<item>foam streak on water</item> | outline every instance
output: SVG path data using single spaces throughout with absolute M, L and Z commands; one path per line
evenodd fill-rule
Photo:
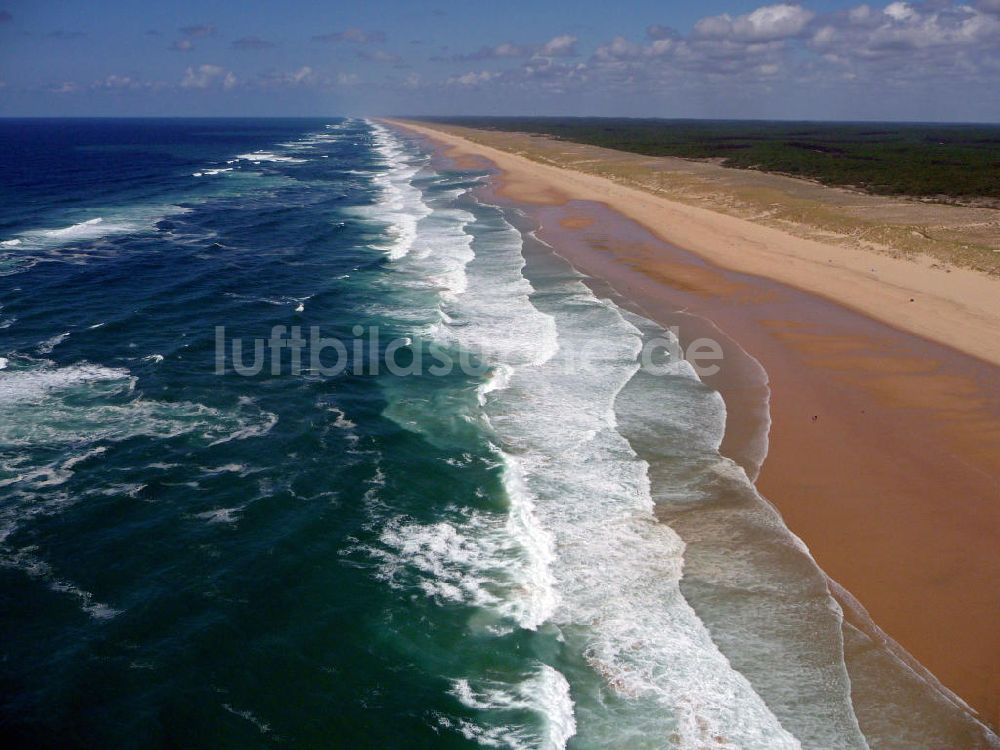
M 77 465 L 105 453 L 106 447 L 97 443 L 119 442 L 140 436 L 162 439 L 193 434 L 204 444 L 216 444 L 266 434 L 276 423 L 275 415 L 261 411 L 248 402 L 229 413 L 191 402 L 167 403 L 145 398 L 135 392 L 136 380 L 128 370 L 83 362 L 59 368 L 48 364 L 6 369 L 0 375 L 0 486 L 8 495 L 0 510 L 0 565 L 19 568 L 33 577 L 46 581 L 52 590 L 73 595 L 80 600 L 82 609 L 96 618 L 113 617 L 118 611 L 94 601 L 91 594 L 60 578 L 30 550 L 5 550 L 2 545 L 18 528 L 36 518 L 57 513 L 80 500 L 58 491 L 73 475 Z M 135 494 L 142 486 L 115 488 Z
M 387 255 L 392 259 L 398 259 L 409 253 L 416 236 L 416 228 L 419 221 L 431 212 L 423 201 L 421 191 L 412 185 L 412 179 L 420 169 L 420 163 L 414 163 L 413 155 L 408 155 L 402 142 L 387 129 L 376 123 L 371 123 L 373 147 L 383 160 L 384 170 L 374 177 L 382 193 L 377 208 L 377 214 L 380 219 L 388 222 L 391 238 L 386 247 Z
M 126 235 L 152 232 L 160 220 L 183 213 L 187 210 L 179 206 L 149 204 L 111 208 L 96 208 L 81 212 L 76 211 L 62 220 L 75 222 L 58 228 L 29 229 L 16 238 L 0 241 L 0 247 L 7 252 L 0 252 L 0 277 L 22 273 L 43 261 L 83 264 L 110 251 L 109 241 Z M 92 218 L 79 219 L 81 213 Z M 103 215 L 93 216 L 95 212 Z

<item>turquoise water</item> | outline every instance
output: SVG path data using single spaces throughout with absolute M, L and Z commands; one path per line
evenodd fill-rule
M 0 676 L 3 733 L 15 746 L 153 747 L 866 748 L 852 703 L 840 612 L 821 572 L 736 465 L 718 455 L 725 405 L 682 361 L 640 370 L 642 347 L 670 334 L 592 292 L 579 275 L 534 236 L 530 216 L 489 203 L 484 171 L 458 170 L 433 163 L 425 145 L 366 120 L 40 122 L 0 124 L 5 179 L 0 222 Z M 345 358 L 333 369 L 331 357 L 294 367 L 289 351 L 253 369 L 254 341 L 273 338 L 278 325 L 345 341 Z M 440 375 L 426 366 L 437 352 L 467 363 Z M 419 375 L 387 372 L 387 347 L 401 366 L 424 362 Z

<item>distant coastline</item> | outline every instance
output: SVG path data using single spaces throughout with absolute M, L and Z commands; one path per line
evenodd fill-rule
M 1000 155 L 1000 124 L 980 123 L 849 122 L 578 117 L 513 117 L 432 117 L 433 122 L 501 132 L 520 132 L 655 157 L 665 156 L 712 161 L 731 168 L 753 170 L 811 180 L 819 184 L 854 189 L 876 195 L 909 197 L 922 200 L 1000 208 L 1000 178 L 995 167 Z

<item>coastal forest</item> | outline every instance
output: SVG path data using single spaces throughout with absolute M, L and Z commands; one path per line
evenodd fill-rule
M 1000 199 L 1000 125 L 953 124 L 684 120 L 613 118 L 521 117 L 464 117 L 438 119 L 447 123 L 482 129 L 529 133 L 646 155 L 717 161 L 727 167 L 759 170 L 811 179 L 824 184 L 861 189 L 874 194 L 903 195 L 942 200 Z

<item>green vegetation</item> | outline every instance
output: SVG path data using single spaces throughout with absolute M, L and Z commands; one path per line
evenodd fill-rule
M 722 159 L 725 166 L 794 175 L 832 185 L 851 186 L 879 194 L 959 199 L 986 198 L 1000 199 L 1000 126 L 993 125 L 736 121 L 585 118 L 467 117 L 441 118 L 436 121 L 482 129 L 542 134 L 570 141 L 652 156 L 672 156 L 691 159 Z

